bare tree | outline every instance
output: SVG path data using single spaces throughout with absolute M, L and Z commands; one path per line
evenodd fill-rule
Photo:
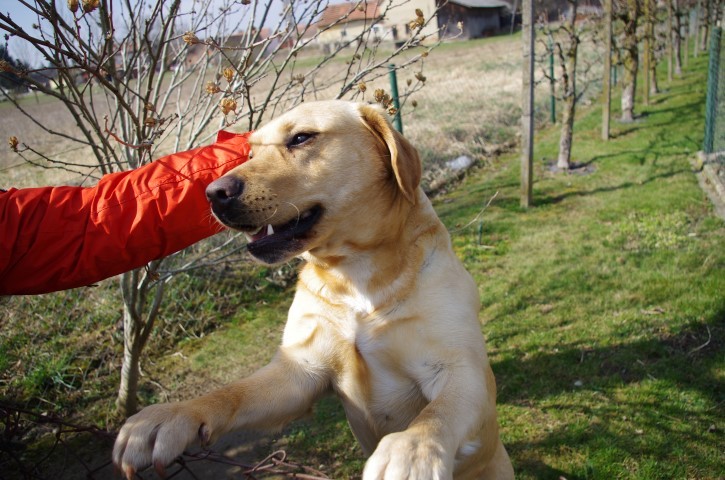
M 562 113 L 562 126 L 560 135 L 559 150 L 557 162 L 557 167 L 562 170 L 568 170 L 570 166 L 574 122 L 577 99 L 577 71 L 578 50 L 581 39 L 576 24 L 578 0 L 569 0 L 570 7 L 568 16 L 562 23 L 560 29 L 563 34 L 563 41 L 558 41 L 554 43 L 561 67 L 561 88 L 563 104 Z
M 365 0 L 354 1 L 339 17 L 319 28 L 318 23 L 329 2 L 323 1 L 289 0 L 285 2 L 238 0 L 197 0 L 186 10 L 180 0 L 87 0 L 18 0 L 18 5 L 38 18 L 34 29 L 23 29 L 9 13 L 0 13 L 0 30 L 29 44 L 57 74 L 48 84 L 25 71 L 17 73 L 30 87 L 60 101 L 78 126 L 70 133 L 51 130 L 21 104 L 9 98 L 16 108 L 48 133 L 85 151 L 82 161 L 67 161 L 22 142 L 16 151 L 28 161 L 49 168 L 60 168 L 94 178 L 107 173 L 135 168 L 166 152 L 187 150 L 209 140 L 221 128 L 235 124 L 252 130 L 261 122 L 309 98 L 365 98 L 366 83 L 388 74 L 389 63 L 397 57 L 397 69 L 421 65 L 429 50 L 436 45 L 433 34 L 422 33 L 434 17 L 426 19 L 419 10 L 410 16 L 411 36 L 401 44 L 385 43 L 386 33 L 380 24 L 387 14 L 402 4 L 389 2 L 376 10 Z M 227 241 L 192 259 L 182 254 L 154 261 L 142 268 L 121 275 L 120 284 L 123 299 L 124 355 L 117 405 L 124 415 L 136 412 L 141 353 L 153 330 L 167 282 L 177 273 L 226 255 L 222 249 L 232 242 Z M 353 16 L 363 21 L 357 33 L 338 42 L 312 66 L 299 60 L 330 31 L 346 23 Z M 422 87 L 425 78 L 420 70 L 402 98 Z M 379 100 L 390 107 L 389 95 L 380 93 Z
M 638 0 L 613 0 L 613 14 L 615 18 L 621 21 L 623 26 L 620 44 L 620 56 L 624 70 L 622 82 L 621 111 L 621 122 L 632 122 L 634 118 L 634 111 L 636 91 L 636 82 L 639 65 L 639 44 L 637 34 L 637 28 L 641 12 Z
M 601 26 L 600 19 L 591 16 L 579 19 L 578 0 L 568 0 L 569 8 L 561 17 L 561 21 L 554 24 L 543 22 L 538 26 L 547 40 L 542 42 L 547 55 L 554 55 L 558 60 L 558 79 L 549 78 L 552 74 L 543 69 L 543 77 L 552 81 L 559 80 L 558 100 L 562 107 L 562 116 L 558 156 L 556 168 L 564 172 L 572 167 L 571 156 L 576 108 L 585 94 L 594 83 L 590 74 L 596 65 L 601 65 L 601 58 L 598 46 L 597 28 L 590 28 L 594 25 Z M 585 42 L 592 47 L 590 59 L 579 55 L 580 45 Z

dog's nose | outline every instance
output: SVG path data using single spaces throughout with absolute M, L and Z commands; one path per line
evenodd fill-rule
M 224 176 L 212 182 L 206 189 L 206 196 L 213 207 L 220 208 L 226 207 L 228 205 L 242 193 L 244 189 L 244 183 L 239 179 L 233 176 Z

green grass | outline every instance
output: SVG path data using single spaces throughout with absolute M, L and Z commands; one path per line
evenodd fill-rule
M 691 69 L 655 99 L 636 124 L 622 125 L 614 122 L 613 139 L 604 144 L 599 138 L 601 111 L 596 107 L 580 111 L 575 137 L 574 161 L 590 165 L 590 174 L 550 174 L 545 165 L 555 157 L 559 130 L 550 127 L 537 135 L 535 206 L 525 211 L 519 207 L 518 156 L 505 157 L 468 177 L 457 189 L 434 204 L 451 231 L 456 250 L 478 282 L 483 301 L 481 318 L 499 388 L 499 411 L 502 433 L 520 479 L 598 479 L 723 478 L 722 437 L 725 315 L 725 231 L 698 185 L 688 160 L 699 147 L 703 128 L 705 59 L 691 61 Z M 294 458 L 313 466 L 324 465 L 333 478 L 352 478 L 359 474 L 364 461 L 345 423 L 344 415 L 336 399 L 325 399 L 310 419 L 294 424 L 280 442 Z M 467 227 L 496 192 L 496 197 L 479 220 Z
M 634 125 L 614 124 L 613 139 L 606 144 L 599 139 L 601 112 L 597 107 L 581 112 L 575 130 L 574 161 L 594 167 L 589 175 L 551 175 L 543 166 L 556 156 L 558 133 L 554 127 L 539 133 L 536 143 L 537 164 L 534 208 L 523 212 L 518 205 L 517 157 L 501 159 L 499 169 L 480 171 L 437 206 L 449 228 L 468 223 L 495 192 L 500 192 L 483 216 L 482 249 L 474 227 L 453 236 L 456 247 L 479 283 L 483 301 L 481 316 L 499 386 L 499 408 L 502 433 L 520 478 L 723 478 L 722 439 L 725 312 L 725 230 L 698 186 L 688 160 L 701 145 L 704 114 L 705 62 L 700 58 L 682 79 L 675 80 Z
M 688 161 L 702 143 L 706 58 L 690 59 L 689 69 L 655 98 L 636 123 L 625 125 L 613 122 L 613 137 L 608 143 L 599 140 L 601 112 L 597 106 L 578 111 L 573 161 L 588 165 L 588 174 L 552 174 L 545 166 L 556 157 L 558 129 L 552 126 L 537 133 L 534 206 L 526 211 L 519 207 L 519 157 L 504 156 L 472 173 L 456 188 L 433 203 L 451 231 L 455 249 L 478 282 L 482 299 L 481 320 L 497 382 L 501 430 L 519 479 L 600 479 L 723 478 L 725 471 L 722 455 L 725 381 L 725 227 L 699 188 Z M 188 397 L 251 371 L 272 357 L 293 291 L 269 281 L 272 270 L 261 269 L 230 278 L 227 270 L 184 276 L 172 282 L 159 331 L 161 338 L 151 347 L 144 371 L 169 389 L 173 398 Z M 93 306 L 79 301 L 83 293 L 68 292 L 42 297 L 13 300 L 3 307 L 0 367 L 4 371 L 1 395 L 39 408 L 49 400 L 70 416 L 85 408 L 98 420 L 110 408 L 120 348 L 112 326 L 119 316 L 115 285 L 106 284 L 92 293 Z M 329 397 L 321 401 L 310 418 L 293 424 L 270 448 L 284 446 L 292 460 L 322 469 L 334 478 L 357 478 L 365 461 L 347 426 L 339 402 Z M 107 360 L 105 376 L 82 360 L 94 356 L 90 345 L 95 341 L 116 360 Z M 145 402 L 159 400 L 161 394 L 146 383 Z M 72 351 L 69 338 L 81 338 L 82 349 Z M 496 192 L 491 205 L 478 215 Z M 78 380 L 78 367 L 86 375 Z

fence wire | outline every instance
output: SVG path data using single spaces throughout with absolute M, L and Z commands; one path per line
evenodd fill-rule
M 110 459 L 110 452 L 117 433 L 91 426 L 78 425 L 50 414 L 35 412 L 0 402 L 0 480 L 98 480 L 121 479 L 122 475 L 113 465 Z M 249 464 L 209 449 L 201 451 L 186 452 L 167 467 L 164 478 L 182 480 L 223 477 L 231 479 L 250 480 L 294 478 L 308 480 L 324 480 L 329 478 L 321 471 L 289 460 L 285 451 L 279 450 L 272 453 L 262 460 Z M 137 480 L 147 480 L 159 478 L 152 468 L 134 475 Z M 30 439 L 39 439 L 44 438 L 40 449 L 28 448 Z

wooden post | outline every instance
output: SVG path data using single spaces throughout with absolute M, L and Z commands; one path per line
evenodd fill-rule
M 604 19 L 605 23 L 605 48 L 603 88 L 602 127 L 602 139 L 606 141 L 609 140 L 610 132 L 610 120 L 611 94 L 612 44 L 612 0 L 605 0 L 605 15 Z
M 520 203 L 523 208 L 531 207 L 533 176 L 533 159 L 534 119 L 533 115 L 534 93 L 534 85 L 533 81 L 534 71 L 534 35 L 533 0 L 522 0 L 523 75 L 522 96 L 522 142 L 521 165 L 521 196 Z

